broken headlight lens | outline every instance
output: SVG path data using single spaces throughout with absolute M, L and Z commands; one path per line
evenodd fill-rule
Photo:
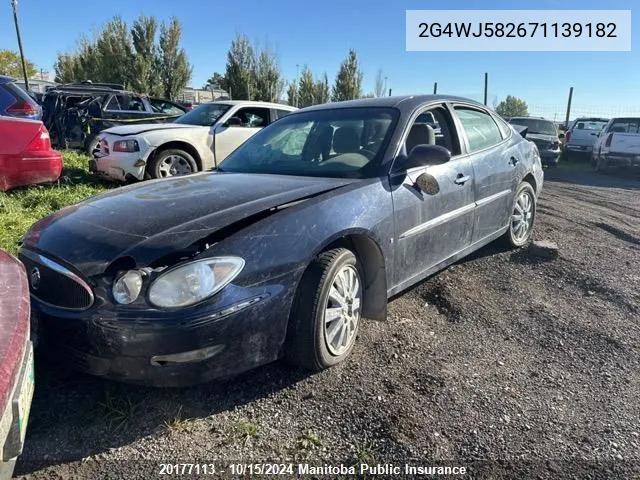
M 167 308 L 186 307 L 197 303 L 217 293 L 228 284 L 240 273 L 245 263 L 243 259 L 238 257 L 213 257 L 188 263 L 163 273 L 151 284 L 148 295 L 149 302 L 156 307 Z
M 120 140 L 113 143 L 112 151 L 117 152 L 135 152 L 139 151 L 139 143 L 135 140 Z
M 135 270 L 131 270 L 121 275 L 113 285 L 112 292 L 113 296 L 117 303 L 122 304 L 129 304 L 135 301 L 138 297 L 142 287 L 143 280 L 141 272 Z

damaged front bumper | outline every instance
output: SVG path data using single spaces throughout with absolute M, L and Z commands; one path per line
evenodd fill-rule
M 137 139 L 140 150 L 135 152 L 114 152 L 111 150 L 113 142 L 108 139 L 103 138 L 99 143 L 97 148 L 93 153 L 93 158 L 89 162 L 89 171 L 105 177 L 119 181 L 126 181 L 132 178 L 139 180 L 143 180 L 145 175 L 146 164 L 153 148 L 141 139 Z
M 220 300 L 190 313 L 181 310 L 165 311 L 152 310 L 132 311 L 110 307 L 103 307 L 82 312 L 64 311 L 44 304 L 32 298 L 32 308 L 38 320 L 40 338 L 44 349 L 70 367 L 90 374 L 124 382 L 161 387 L 181 387 L 236 375 L 279 358 L 284 340 L 293 290 L 277 282 L 258 287 L 244 288 L 230 286 Z

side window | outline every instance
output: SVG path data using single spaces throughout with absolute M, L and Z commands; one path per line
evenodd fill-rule
M 106 110 L 114 111 L 118 111 L 122 110 L 120 102 L 118 97 L 123 98 L 120 96 L 115 95 L 111 97 L 111 98 L 108 102 L 106 108 Z
M 131 111 L 142 112 L 146 112 L 146 109 L 144 104 L 142 98 L 135 96 L 133 96 L 129 98 L 129 102 L 127 107 L 126 110 Z
M 430 109 L 425 112 L 420 113 L 414 122 L 405 141 L 406 154 L 409 155 L 415 146 L 423 144 L 435 144 L 446 148 L 451 152 L 453 156 L 460 154 L 460 150 L 451 119 L 448 112 L 444 107 L 439 106 Z
M 487 113 L 478 110 L 462 107 L 454 107 L 467 138 L 470 153 L 478 151 L 498 144 L 503 140 L 501 132 L 493 118 Z
M 281 118 L 292 113 L 292 111 L 285 110 L 281 110 L 277 109 L 278 110 L 275 110 L 277 119 Z
M 267 126 L 269 123 L 269 109 L 263 108 L 246 107 L 238 110 L 233 116 L 240 118 L 243 127 L 252 128 L 261 128 Z
M 152 109 L 156 113 L 161 113 L 169 115 L 181 115 L 185 113 L 184 110 L 180 109 L 175 105 L 165 101 L 156 99 L 149 99 Z
M 512 133 L 511 127 L 501 118 L 495 115 L 494 119 L 497 123 L 501 133 L 503 139 L 506 139 L 510 137 Z

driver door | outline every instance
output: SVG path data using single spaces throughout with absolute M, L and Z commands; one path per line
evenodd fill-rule
M 391 178 L 395 225 L 396 259 L 394 273 L 396 291 L 402 290 L 437 269 L 444 262 L 471 245 L 475 210 L 473 168 L 464 150 L 449 110 L 444 104 L 423 111 L 416 118 L 406 138 L 399 157 L 410 154 L 411 149 L 417 145 L 432 143 L 445 147 L 452 153 L 451 161 L 443 164 L 393 172 Z M 419 188 L 416 181 L 423 173 L 428 181 L 428 191 Z M 435 127 L 424 120 L 423 113 L 432 113 L 436 123 Z M 426 134 L 430 129 L 433 134 Z
M 241 107 L 228 115 L 226 121 L 219 125 L 214 129 L 214 152 L 217 164 L 222 162 L 227 156 L 248 139 L 270 123 L 270 109 L 266 108 L 252 107 Z M 226 123 L 233 117 L 239 119 L 239 124 L 235 125 Z

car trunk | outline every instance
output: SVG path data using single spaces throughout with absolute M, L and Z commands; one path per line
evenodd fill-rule
M 26 273 L 23 265 L 12 255 L 0 250 L 0 453 L 2 462 L 7 462 L 18 456 L 22 451 L 33 392 L 33 353 L 30 338 L 30 299 Z

